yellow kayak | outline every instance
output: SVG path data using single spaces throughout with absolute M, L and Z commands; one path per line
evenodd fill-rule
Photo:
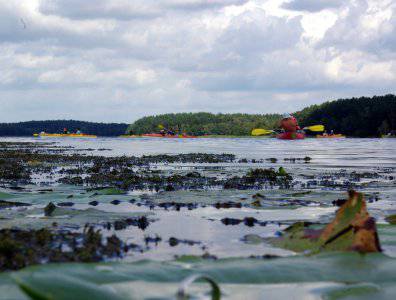
M 340 134 L 335 134 L 331 135 L 316 135 L 316 138 L 344 138 L 347 136 Z
M 96 135 L 80 134 L 55 134 L 45 133 L 41 133 L 39 134 L 33 134 L 34 137 L 47 137 L 64 138 L 97 138 L 97 136 Z
M 139 138 L 143 136 L 137 135 L 120 135 L 119 138 Z

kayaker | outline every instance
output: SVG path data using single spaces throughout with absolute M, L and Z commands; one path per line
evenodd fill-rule
M 63 130 L 63 134 L 69 134 L 69 132 L 67 128 L 64 128 Z
M 286 113 L 282 115 L 282 119 L 279 124 L 280 127 L 286 132 L 295 132 L 299 130 L 300 130 L 300 128 L 297 121 L 295 117 L 290 114 Z
M 76 130 L 76 134 L 81 135 L 82 133 L 80 129 L 79 128 Z

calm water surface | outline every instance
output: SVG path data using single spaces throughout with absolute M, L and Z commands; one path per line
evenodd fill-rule
M 266 158 L 273 157 L 278 158 L 311 156 L 316 164 L 346 166 L 344 165 L 360 166 L 396 166 L 396 139 L 330 139 L 326 140 L 320 139 L 310 139 L 291 141 L 286 141 L 269 138 L 217 138 L 185 139 L 125 138 L 70 139 L 34 138 L 0 138 L 4 141 L 54 142 L 63 146 L 71 146 L 77 149 L 110 149 L 94 153 L 109 156 L 135 155 L 137 156 L 155 154 L 199 153 L 232 153 L 239 157 L 252 158 Z

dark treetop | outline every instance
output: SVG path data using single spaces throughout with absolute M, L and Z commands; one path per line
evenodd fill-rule
M 125 133 L 128 124 L 108 123 L 99 123 L 69 120 L 49 120 L 47 121 L 32 121 L 16 123 L 0 123 L 0 136 L 30 136 L 34 133 L 39 133 L 43 131 L 50 133 L 62 133 L 64 128 L 66 128 L 71 132 L 75 132 L 79 128 L 83 133 L 104 136 L 117 136 Z

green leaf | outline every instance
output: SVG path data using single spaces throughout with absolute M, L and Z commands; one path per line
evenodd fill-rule
M 24 273 L 14 274 L 13 277 L 17 284 L 25 294 L 27 294 L 31 299 L 38 300 L 67 300 L 71 299 L 78 300 L 92 299 L 99 300 L 106 300 L 110 299 L 117 300 L 122 298 L 110 289 L 102 286 L 79 279 L 60 274 L 50 273 L 42 273 L 39 272 L 35 273 Z
M 112 187 L 113 188 L 107 188 L 101 189 L 96 191 L 97 194 L 102 195 L 121 195 L 126 194 L 126 191 L 122 190 L 121 189 Z

